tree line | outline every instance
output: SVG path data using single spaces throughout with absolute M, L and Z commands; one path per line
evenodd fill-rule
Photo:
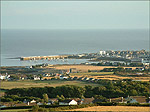
M 101 96 L 107 98 L 123 97 L 127 97 L 128 95 L 133 96 L 144 96 L 148 97 L 149 95 L 149 82 L 144 82 L 126 81 L 113 81 L 105 80 L 101 80 L 97 82 L 97 83 L 101 85 L 97 87 L 93 87 L 89 85 L 87 86 L 81 87 L 74 85 L 66 85 L 54 87 L 40 87 L 22 88 L 17 88 L 11 89 L 6 91 L 5 97 L 11 96 L 12 95 L 16 95 L 20 97 L 32 97 L 43 98 L 43 94 L 47 94 L 49 98 L 57 98 L 57 97 L 62 95 L 66 98 L 80 98 L 84 97 L 88 98 L 97 96 Z

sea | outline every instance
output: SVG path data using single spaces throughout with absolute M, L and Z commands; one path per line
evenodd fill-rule
M 84 59 L 76 59 L 58 60 L 54 60 L 50 61 L 46 60 L 30 61 L 21 61 L 18 59 L 9 59 L 12 58 L 18 57 L 33 56 L 43 56 L 58 55 L 71 54 L 92 53 L 97 53 L 101 50 L 143 50 L 141 49 L 149 50 L 149 30 L 147 29 L 44 29 L 40 30 L 34 29 L 2 29 L 1 32 L 1 66 L 30 66 L 32 65 L 45 63 L 52 64 L 78 64 L 86 62 L 88 62 L 88 60 Z

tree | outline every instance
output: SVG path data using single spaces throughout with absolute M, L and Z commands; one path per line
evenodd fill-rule
M 14 100 L 10 98 L 6 98 L 2 97 L 1 100 L 3 102 L 12 102 Z
M 40 77 L 40 81 L 43 77 L 43 75 L 42 74 L 38 74 L 38 77 Z
M 65 100 L 65 98 L 62 94 L 61 96 L 61 100 Z
M 33 75 L 29 74 L 25 75 L 27 76 L 27 79 L 34 79 Z
M 49 99 L 47 94 L 44 93 L 43 96 L 44 102 L 48 102 L 48 98 Z
M 101 100 L 101 102 L 106 102 L 108 100 L 106 98 L 101 95 L 95 95 L 94 98 L 97 99 Z
M 88 85 L 89 86 L 85 86 L 85 92 L 84 96 L 89 98 L 93 96 L 93 90 L 92 86 Z
M 91 72 L 91 70 L 88 70 L 88 72 Z
M 57 95 L 58 101 L 64 101 L 65 99 L 65 98 L 62 94 L 61 96 Z
M 133 96 L 136 96 L 138 94 L 136 90 L 131 90 L 129 94 Z
M 35 105 L 32 107 L 32 111 L 34 112 L 38 112 L 39 108 L 39 106 L 37 105 Z
M 19 76 L 10 76 L 10 79 L 14 80 L 18 80 L 19 78 Z

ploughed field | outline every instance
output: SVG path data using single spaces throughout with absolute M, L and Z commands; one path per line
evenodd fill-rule
M 81 72 L 79 73 L 71 73 L 70 75 L 73 77 L 85 77 L 99 79 L 117 80 L 128 79 L 136 80 L 145 81 L 149 81 L 150 79 L 150 77 L 146 77 L 142 76 L 138 77 L 134 76 L 120 75 L 113 74 L 113 72 L 88 72 L 89 70 L 94 71 L 92 70 L 97 70 L 99 71 L 104 69 L 105 68 L 116 68 L 113 66 L 101 66 L 85 65 L 54 65 L 49 68 L 53 68 L 57 70 L 67 70 L 71 69 L 76 72 L 77 71 Z M 129 67 L 132 68 L 133 70 L 137 67 Z M 125 66 L 124 68 L 126 68 Z
M 85 77 L 97 79 L 101 79 L 114 80 L 131 79 L 134 80 L 146 81 L 149 81 L 150 79 L 150 77 L 141 77 L 143 76 L 139 77 L 134 77 L 123 75 L 116 75 L 112 73 L 114 72 L 90 72 L 88 73 L 71 73 L 70 76 L 72 77 L 76 77 L 80 78 L 81 77 Z
M 95 107 L 90 107 L 77 109 L 69 110 L 70 111 L 102 111 L 117 112 L 150 112 L 150 107 L 145 107 L 131 106 L 93 106 Z
M 53 87 L 65 85 L 72 85 L 83 86 L 88 85 L 95 86 L 99 86 L 99 84 L 92 83 L 88 82 L 78 81 L 72 81 L 58 80 L 49 80 L 45 81 L 45 80 L 43 81 L 1 81 L 1 88 L 5 89 L 20 88 L 36 87 L 42 87 L 49 86 Z

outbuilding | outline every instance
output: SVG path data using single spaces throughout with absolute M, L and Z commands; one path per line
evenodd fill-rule
M 77 105 L 77 101 L 76 101 L 72 99 L 68 99 L 66 100 L 65 100 L 61 102 L 59 102 L 59 105 Z

